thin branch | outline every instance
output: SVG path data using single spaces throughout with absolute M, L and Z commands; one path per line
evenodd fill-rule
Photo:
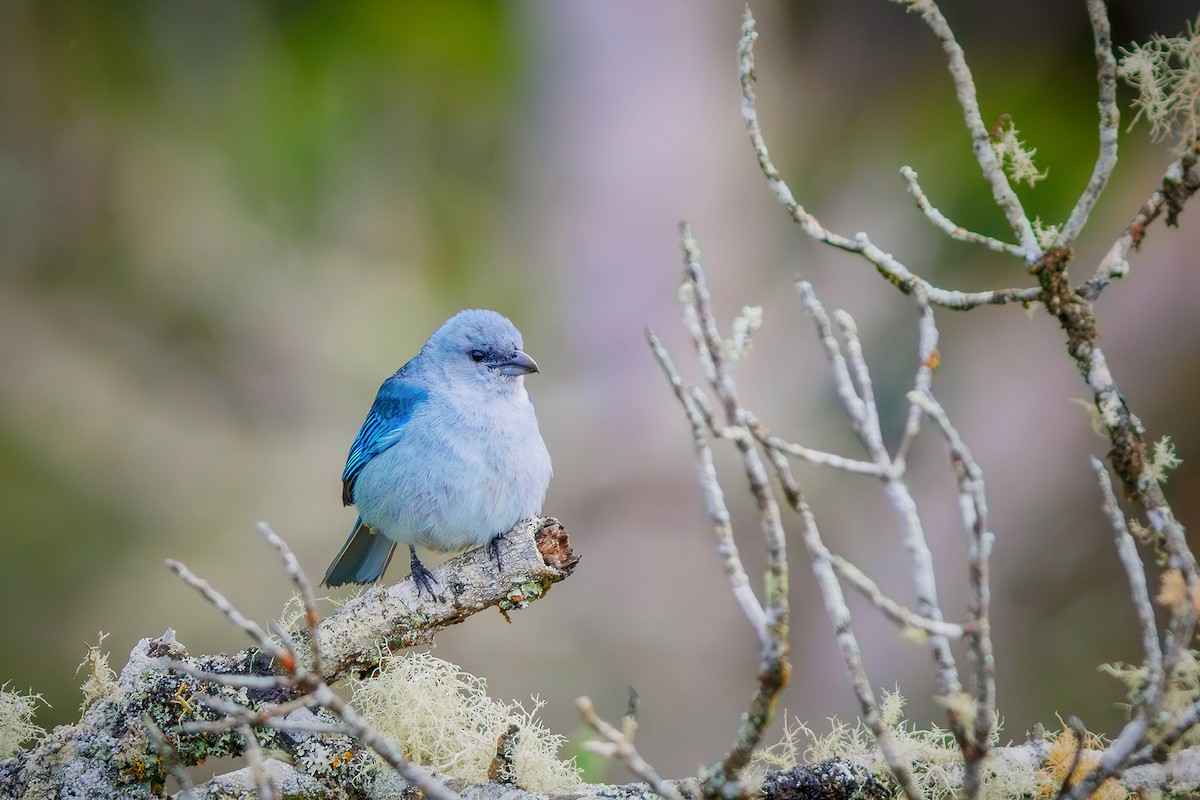
M 989 750 L 996 723 L 996 696 L 993 645 L 990 633 L 990 558 L 995 536 L 988 527 L 988 509 L 982 471 L 941 405 L 928 391 L 914 391 L 909 394 L 910 402 L 934 419 L 947 442 L 950 458 L 959 485 L 959 507 L 967 542 L 968 573 L 971 595 L 968 611 L 969 619 L 968 654 L 972 667 L 972 696 L 975 706 L 971 747 L 965 751 L 964 793 L 969 797 L 976 797 L 981 787 L 983 762 Z
M 297 588 L 305 610 L 304 624 L 314 645 L 311 651 L 313 662 L 310 670 L 319 675 L 325 674 L 317 628 L 320 620 L 312 585 L 305 574 L 294 554 L 283 539 L 276 534 L 266 522 L 260 522 L 256 527 L 272 547 L 280 556 L 289 577 Z M 295 647 L 289 643 L 289 648 L 295 653 Z M 286 636 L 286 632 L 281 632 L 281 636 Z
M 1101 461 L 1093 457 L 1091 463 L 1098 479 L 1103 499 L 1102 508 L 1108 517 L 1113 532 L 1117 553 L 1128 580 L 1135 613 L 1140 627 L 1145 666 L 1147 673 L 1142 701 L 1145 705 L 1145 714 L 1151 718 L 1156 718 L 1165 685 L 1162 648 L 1159 641 L 1158 630 L 1143 563 L 1138 553 L 1137 544 L 1127 528 L 1125 517 L 1121 511 L 1113 491 L 1107 470 Z
M 861 256 L 874 265 L 887 280 L 907 294 L 922 290 L 932 304 L 952 309 L 965 310 L 983 305 L 1036 301 L 1038 291 L 1032 288 L 1012 288 L 978 292 L 963 292 L 937 287 L 916 275 L 891 255 L 878 248 L 862 233 L 850 238 L 837 234 L 823 226 L 818 219 L 797 202 L 792 192 L 771 160 L 758 117 L 754 85 L 756 80 L 753 47 L 758 35 L 753 16 L 747 7 L 744 17 L 739 47 L 739 74 L 742 91 L 742 118 L 761 170 L 771 190 L 793 220 L 813 239 L 841 250 Z M 1028 220 L 1023 223 L 1029 230 L 1028 237 L 1022 235 L 1022 255 L 1028 261 L 1036 260 L 1037 247 Z M 985 132 L 985 144 L 994 161 L 995 157 Z
M 648 783 L 656 793 L 667 800 L 684 800 L 683 795 L 672 785 L 663 779 L 653 767 L 643 759 L 631 740 L 625 736 L 623 732 L 601 718 L 596 714 L 591 700 L 587 697 L 581 697 L 576 700 L 576 706 L 582 721 L 602 738 L 604 742 L 591 742 L 587 745 L 589 749 L 607 758 L 615 758 L 621 761 L 632 773 Z
M 849 458 L 789 442 L 777 436 L 764 433 L 760 441 L 764 446 L 808 462 L 852 473 L 880 477 L 882 473 L 880 466 L 875 463 Z
M 991 187 L 994 201 L 1004 213 L 1014 234 L 1020 245 L 1022 257 L 1031 265 L 1041 256 L 1041 250 L 1031 223 L 1012 187 L 992 144 L 990 134 L 980 112 L 974 81 L 963 51 L 942 13 L 934 0 L 908 0 L 907 5 L 920 13 L 922 18 L 938 39 L 947 57 L 949 70 L 955 86 L 956 93 L 972 143 L 972 150 L 984 177 Z
M 875 406 L 871 380 L 852 319 L 845 312 L 835 313 L 845 346 L 845 357 L 840 343 L 833 333 L 829 316 L 808 282 L 802 282 L 797 285 L 806 309 L 813 321 L 831 366 L 839 397 L 850 416 L 854 430 L 879 468 L 889 502 L 901 524 L 902 541 L 909 555 L 919 615 L 938 622 L 944 619 L 938 600 L 932 557 L 916 505 L 901 475 L 892 472 L 893 459 L 887 452 Z M 931 634 L 930 645 L 937 667 L 939 693 L 947 697 L 962 691 L 950 643 L 943 635 Z M 952 716 L 950 725 L 961 742 L 965 740 L 964 733 Z
M 917 293 L 916 297 L 921 313 L 918 329 L 918 353 L 919 365 L 914 378 L 913 391 L 922 396 L 931 395 L 933 375 L 940 365 L 940 352 L 938 347 L 940 334 L 934 317 L 933 310 L 922 293 Z M 891 467 L 892 474 L 904 475 L 907 457 L 912 444 L 919 432 L 924 411 L 911 400 L 902 439 L 895 450 Z
M 788 578 L 785 536 L 779 511 L 764 465 L 748 428 L 750 414 L 741 405 L 726 352 L 726 344 L 719 331 L 700 257 L 699 247 L 689 227 L 685 224 L 680 227 L 686 282 L 684 321 L 702 364 L 706 363 L 706 379 L 723 406 L 727 423 L 737 433 L 731 438 L 740 455 L 744 472 L 757 506 L 766 559 L 764 574 L 764 592 L 765 635 L 759 641 L 758 684 L 733 744 L 719 766 L 710 769 L 705 781 L 707 791 L 726 791 L 726 782 L 735 781 L 748 764 L 765 731 L 772 722 L 777 699 L 790 675 L 788 632 L 789 627 Z
M 918 173 L 909 166 L 903 166 L 900 171 L 906 182 L 908 191 L 913 197 L 918 207 L 929 221 L 953 239 L 972 244 L 980 245 L 992 251 L 1022 258 L 1025 254 L 1020 246 L 969 230 L 953 222 L 932 204 L 918 182 Z
M 1168 225 L 1172 225 L 1183 204 L 1200 189 L 1200 175 L 1194 170 L 1200 150 L 1200 141 L 1171 163 L 1165 171 L 1160 185 L 1142 205 L 1124 231 L 1116 240 L 1101 260 L 1095 274 L 1076 290 L 1077 295 L 1086 300 L 1095 300 L 1113 279 L 1121 278 L 1128 274 L 1130 267 L 1128 259 L 1131 252 L 1139 248 L 1150 224 L 1166 212 Z
M 765 613 L 751 586 L 733 536 L 730 516 L 716 472 L 711 450 L 704 432 L 706 427 L 702 415 L 658 336 L 647 329 L 646 336 L 654 356 L 669 381 L 691 424 L 698 479 L 716 541 L 716 550 L 731 586 L 732 592 L 743 614 L 754 630 L 759 642 L 767 637 Z
M 218 592 L 206 581 L 198 577 L 179 561 L 168 559 L 165 564 L 185 583 L 197 591 L 227 617 L 235 625 L 241 629 L 265 652 L 272 657 L 279 657 L 285 653 L 284 649 L 267 634 L 258 624 L 242 615 L 223 595 Z
M 178 754 L 150 714 L 146 713 L 142 718 L 142 723 L 146 732 L 153 750 L 159 754 L 163 764 L 180 785 L 180 791 L 177 796 L 177 800 L 193 800 L 195 785 L 190 776 L 181 763 Z
M 801 519 L 802 539 L 811 561 L 811 568 L 821 593 L 822 601 L 835 633 L 835 639 L 845 661 L 848 674 L 862 713 L 863 722 L 875 737 L 876 744 L 895 780 L 908 800 L 924 800 L 924 794 L 916 784 L 909 761 L 899 748 L 889 729 L 883 722 L 853 627 L 852 619 L 833 564 L 833 557 L 823 542 L 812 511 L 797 484 L 785 457 L 777 451 L 768 449 L 768 455 L 788 504 Z
M 1058 792 L 1055 800 L 1061 800 L 1066 792 L 1070 789 L 1073 778 L 1081 762 L 1087 739 L 1087 731 L 1079 717 L 1072 715 L 1066 721 L 1067 728 L 1071 730 L 1076 740 L 1076 746 L 1069 766 L 1064 776 Z
M 1119 112 L 1116 100 L 1116 62 L 1112 47 L 1111 29 L 1104 0 L 1087 0 L 1088 13 L 1093 33 L 1099 95 L 1098 105 L 1100 118 L 1099 137 L 1099 152 L 1089 181 L 1054 243 L 1053 249 L 1066 249 L 1075 242 L 1105 187 L 1116 165 L 1119 127 Z
M 262 750 L 252 729 L 248 724 L 238 725 L 238 730 L 245 744 L 244 752 L 254 780 L 257 792 L 257 800 L 274 800 L 275 792 L 271 780 L 264 767 L 264 759 Z
M 968 634 L 963 625 L 925 617 L 900 604 L 883 593 L 878 584 L 851 562 L 841 556 L 830 555 L 831 563 L 840 578 L 848 583 L 861 593 L 886 616 L 901 628 L 919 631 L 929 634 L 942 636 L 952 639 L 960 639 Z

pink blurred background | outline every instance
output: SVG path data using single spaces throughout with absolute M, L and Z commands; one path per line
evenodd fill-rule
M 511 316 L 543 371 L 528 382 L 557 471 L 544 511 L 562 519 L 582 560 L 575 575 L 511 623 L 486 613 L 440 635 L 435 653 L 486 679 L 497 699 L 542 698 L 547 725 L 566 736 L 577 729 L 573 698 L 589 694 L 603 716 L 619 717 L 630 685 L 643 699 L 639 748 L 666 775 L 682 775 L 723 754 L 754 684 L 755 644 L 727 589 L 696 489 L 688 428 L 642 340 L 647 325 L 661 333 L 694 377 L 675 307 L 680 219 L 695 225 L 723 319 L 761 303 L 767 321 L 739 375 L 746 403 L 775 431 L 806 444 L 859 455 L 792 284 L 801 277 L 858 320 L 891 436 L 899 430 L 916 353 L 914 306 L 861 262 L 808 241 L 768 193 L 742 131 L 735 55 L 742 6 L 719 1 L 458 3 L 439 8 L 391 3 L 97 4 L 0 3 L 0 602 L 0 682 L 44 693 L 43 725 L 75 719 L 78 661 L 101 629 L 118 666 L 137 639 L 173 627 L 193 652 L 240 649 L 241 635 L 162 568 L 164 557 L 181 559 L 260 621 L 278 615 L 290 587 L 253 525 L 264 519 L 288 539 L 312 576 L 320 576 L 354 521 L 338 500 L 344 456 L 381 380 L 415 353 L 429 332 L 458 309 L 486 305 Z M 1119 724 L 1122 689 L 1096 665 L 1139 659 L 1134 624 L 1087 458 L 1107 449 L 1074 399 L 1087 396 L 1052 319 L 1006 306 L 940 315 L 942 364 L 934 386 L 985 471 L 996 541 L 993 592 L 999 702 L 1007 738 L 1070 713 L 1101 732 Z M 1030 284 L 1019 263 L 946 240 L 916 212 L 897 170 L 911 164 L 936 204 L 959 223 L 1002 237 L 1006 228 L 974 166 L 938 44 L 916 17 L 891 4 L 860 0 L 839 4 L 758 2 L 760 114 L 776 160 L 803 204 L 843 234 L 859 231 L 941 286 L 971 289 Z M 985 118 L 1010 114 L 1050 177 L 1021 198 L 1047 222 L 1063 219 L 1086 181 L 1096 149 L 1094 69 L 1083 2 L 945 3 L 977 76 Z M 1115 376 L 1153 437 L 1172 435 L 1183 463 L 1167 487 L 1185 524 L 1197 520 L 1194 398 L 1200 379 L 1200 229 L 1185 211 L 1179 231 L 1155 226 L 1128 279 L 1108 289 L 1098 307 L 1100 329 Z M 877 484 L 803 465 L 798 469 L 827 541 L 907 603 L 911 597 L 897 530 Z M 857 712 L 798 538 L 792 548 L 794 678 L 782 705 L 817 728 Z M 948 617 L 965 613 L 965 576 L 953 481 L 940 439 L 926 434 L 912 453 L 912 479 L 934 547 Z M 1076 276 L 1085 276 L 1157 182 L 1170 156 L 1124 113 L 1121 165 L 1077 250 Z M 907 642 L 856 598 L 853 606 L 874 685 L 902 688 L 918 725 L 939 720 L 927 650 Z M 1194 3 L 1114 3 L 1116 43 L 1181 31 Z M 746 562 L 762 567 L 753 515 L 732 459 L 721 458 Z

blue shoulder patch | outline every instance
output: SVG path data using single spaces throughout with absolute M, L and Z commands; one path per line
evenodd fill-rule
M 372 458 L 395 444 L 414 411 L 428 396 L 426 390 L 405 381 L 400 370 L 384 382 L 378 391 L 375 401 L 351 447 L 343 474 L 343 501 L 345 505 L 353 504 L 353 491 L 355 482 L 362 469 Z

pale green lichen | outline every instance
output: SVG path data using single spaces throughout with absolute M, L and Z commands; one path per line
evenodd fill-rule
M 1119 67 L 1119 74 L 1138 91 L 1138 97 L 1133 101 L 1137 111 L 1133 122 L 1143 118 L 1151 127 L 1151 136 L 1160 140 L 1172 135 L 1179 138 L 1178 151 L 1186 150 L 1200 138 L 1200 17 L 1194 22 L 1189 22 L 1184 33 L 1174 37 L 1154 35 L 1149 42 L 1124 50 Z
M 903 719 L 904 698 L 897 692 L 883 692 L 879 709 L 881 721 L 888 728 L 898 752 L 911 766 L 914 781 L 929 800 L 948 800 L 958 797 L 962 790 L 963 756 L 951 733 L 936 726 L 923 730 L 916 729 Z M 853 726 L 835 719 L 830 719 L 830 732 L 820 735 L 802 723 L 785 721 L 783 740 L 756 755 L 755 765 L 758 770 L 783 769 L 835 759 L 845 759 L 864 765 L 877 777 L 889 774 L 885 761 L 877 749 L 874 735 L 861 721 Z M 984 765 L 982 786 L 979 797 L 989 800 L 1033 795 L 1038 787 L 1039 777 L 1024 766 L 990 755 Z M 993 731 L 993 745 L 998 732 L 998 724 Z
M 1033 160 L 1037 149 L 1028 147 L 1019 137 L 1019 133 L 1008 115 L 1004 115 L 1001 121 L 993 128 L 991 143 L 997 157 L 1001 162 L 1006 172 L 1012 180 L 1019 183 L 1024 182 L 1030 186 L 1045 178 L 1049 172 L 1038 170 Z
M 519 742 L 513 762 L 517 784 L 526 790 L 551 794 L 567 793 L 581 782 L 580 772 L 573 761 L 561 761 L 557 755 L 566 740 L 548 731 L 535 716 L 543 703 L 535 698 L 531 711 L 516 703 L 501 703 L 487 696 L 485 681 L 425 652 L 384 655 L 378 673 L 366 679 L 351 679 L 354 704 L 374 726 L 398 746 L 409 760 L 476 785 L 488 781 L 488 769 L 496 753 L 498 739 L 513 723 L 519 727 Z
M 46 703 L 39 694 L 23 693 L 9 689 L 7 682 L 0 686 L 0 759 L 6 758 L 16 753 L 25 742 L 45 736 L 46 731 L 33 722 L 38 703 Z
M 85 644 L 87 650 L 83 660 L 77 667 L 76 675 L 86 668 L 88 674 L 81 687 L 83 698 L 80 708 L 81 715 L 97 700 L 110 696 L 118 689 L 117 675 L 108 662 L 109 654 L 102 651 L 103 642 L 108 634 L 99 631 L 97 644 L 93 645 Z
M 1060 226 L 1043 222 L 1040 217 L 1035 218 L 1033 225 L 1035 235 L 1040 246 L 1044 249 L 1049 249 L 1056 243 L 1060 234 Z M 1035 151 L 1030 151 L 1031 155 Z
M 1200 652 L 1186 650 L 1181 652 L 1168 679 L 1161 701 L 1161 712 L 1163 719 L 1169 721 L 1162 727 L 1171 728 L 1171 723 L 1189 713 L 1200 699 Z M 1130 707 L 1139 704 L 1146 687 L 1148 672 L 1144 666 L 1133 666 L 1119 662 L 1099 666 L 1100 671 L 1115 677 L 1125 685 Z M 1200 744 L 1200 730 L 1193 728 L 1169 749 L 1173 752 Z M 1181 596 L 1186 596 L 1181 576 L 1178 576 L 1176 590 Z M 1178 572 L 1169 570 L 1165 574 Z
M 1161 484 L 1166 482 L 1168 472 L 1178 467 L 1181 462 L 1176 453 L 1173 442 L 1169 436 L 1165 436 L 1154 443 L 1148 466 L 1149 478 Z

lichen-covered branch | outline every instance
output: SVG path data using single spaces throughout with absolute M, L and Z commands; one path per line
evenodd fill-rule
M 245 725 L 257 726 L 261 749 L 288 753 L 299 764 L 317 768 L 303 782 L 329 787 L 352 782 L 365 745 L 398 764 L 404 763 L 327 684 L 353 670 L 370 670 L 382 654 L 377 642 L 426 642 L 441 628 L 494 605 L 505 613 L 542 597 L 550 585 L 570 575 L 575 563 L 566 532 L 554 519 L 523 521 L 502 542 L 502 567 L 498 572 L 485 547 L 440 565 L 436 572 L 441 585 L 451 587 L 453 598 L 439 603 L 419 597 L 408 579 L 394 586 L 369 590 L 325 620 L 317 621 L 310 586 L 283 543 L 266 528 L 263 532 L 280 553 L 306 604 L 302 630 L 266 632 L 181 564 L 172 567 L 253 640 L 255 646 L 231 655 L 192 656 L 171 631 L 136 644 L 124 668 L 86 709 L 79 723 L 58 727 L 29 748 L 0 763 L 0 799 L 39 800 L 46 797 L 131 798 L 161 798 L 166 775 L 212 756 L 244 754 L 248 741 L 238 730 Z M 313 749 L 323 737 L 311 737 L 313 731 L 335 736 L 341 749 L 335 764 L 313 757 Z M 271 758 L 263 758 L 244 774 L 252 786 L 266 774 L 283 791 Z M 406 776 L 430 795 L 449 800 L 454 796 L 415 770 Z M 322 720 L 311 710 L 324 708 L 332 715 Z M 328 671 L 324 676 L 312 670 L 318 663 Z

